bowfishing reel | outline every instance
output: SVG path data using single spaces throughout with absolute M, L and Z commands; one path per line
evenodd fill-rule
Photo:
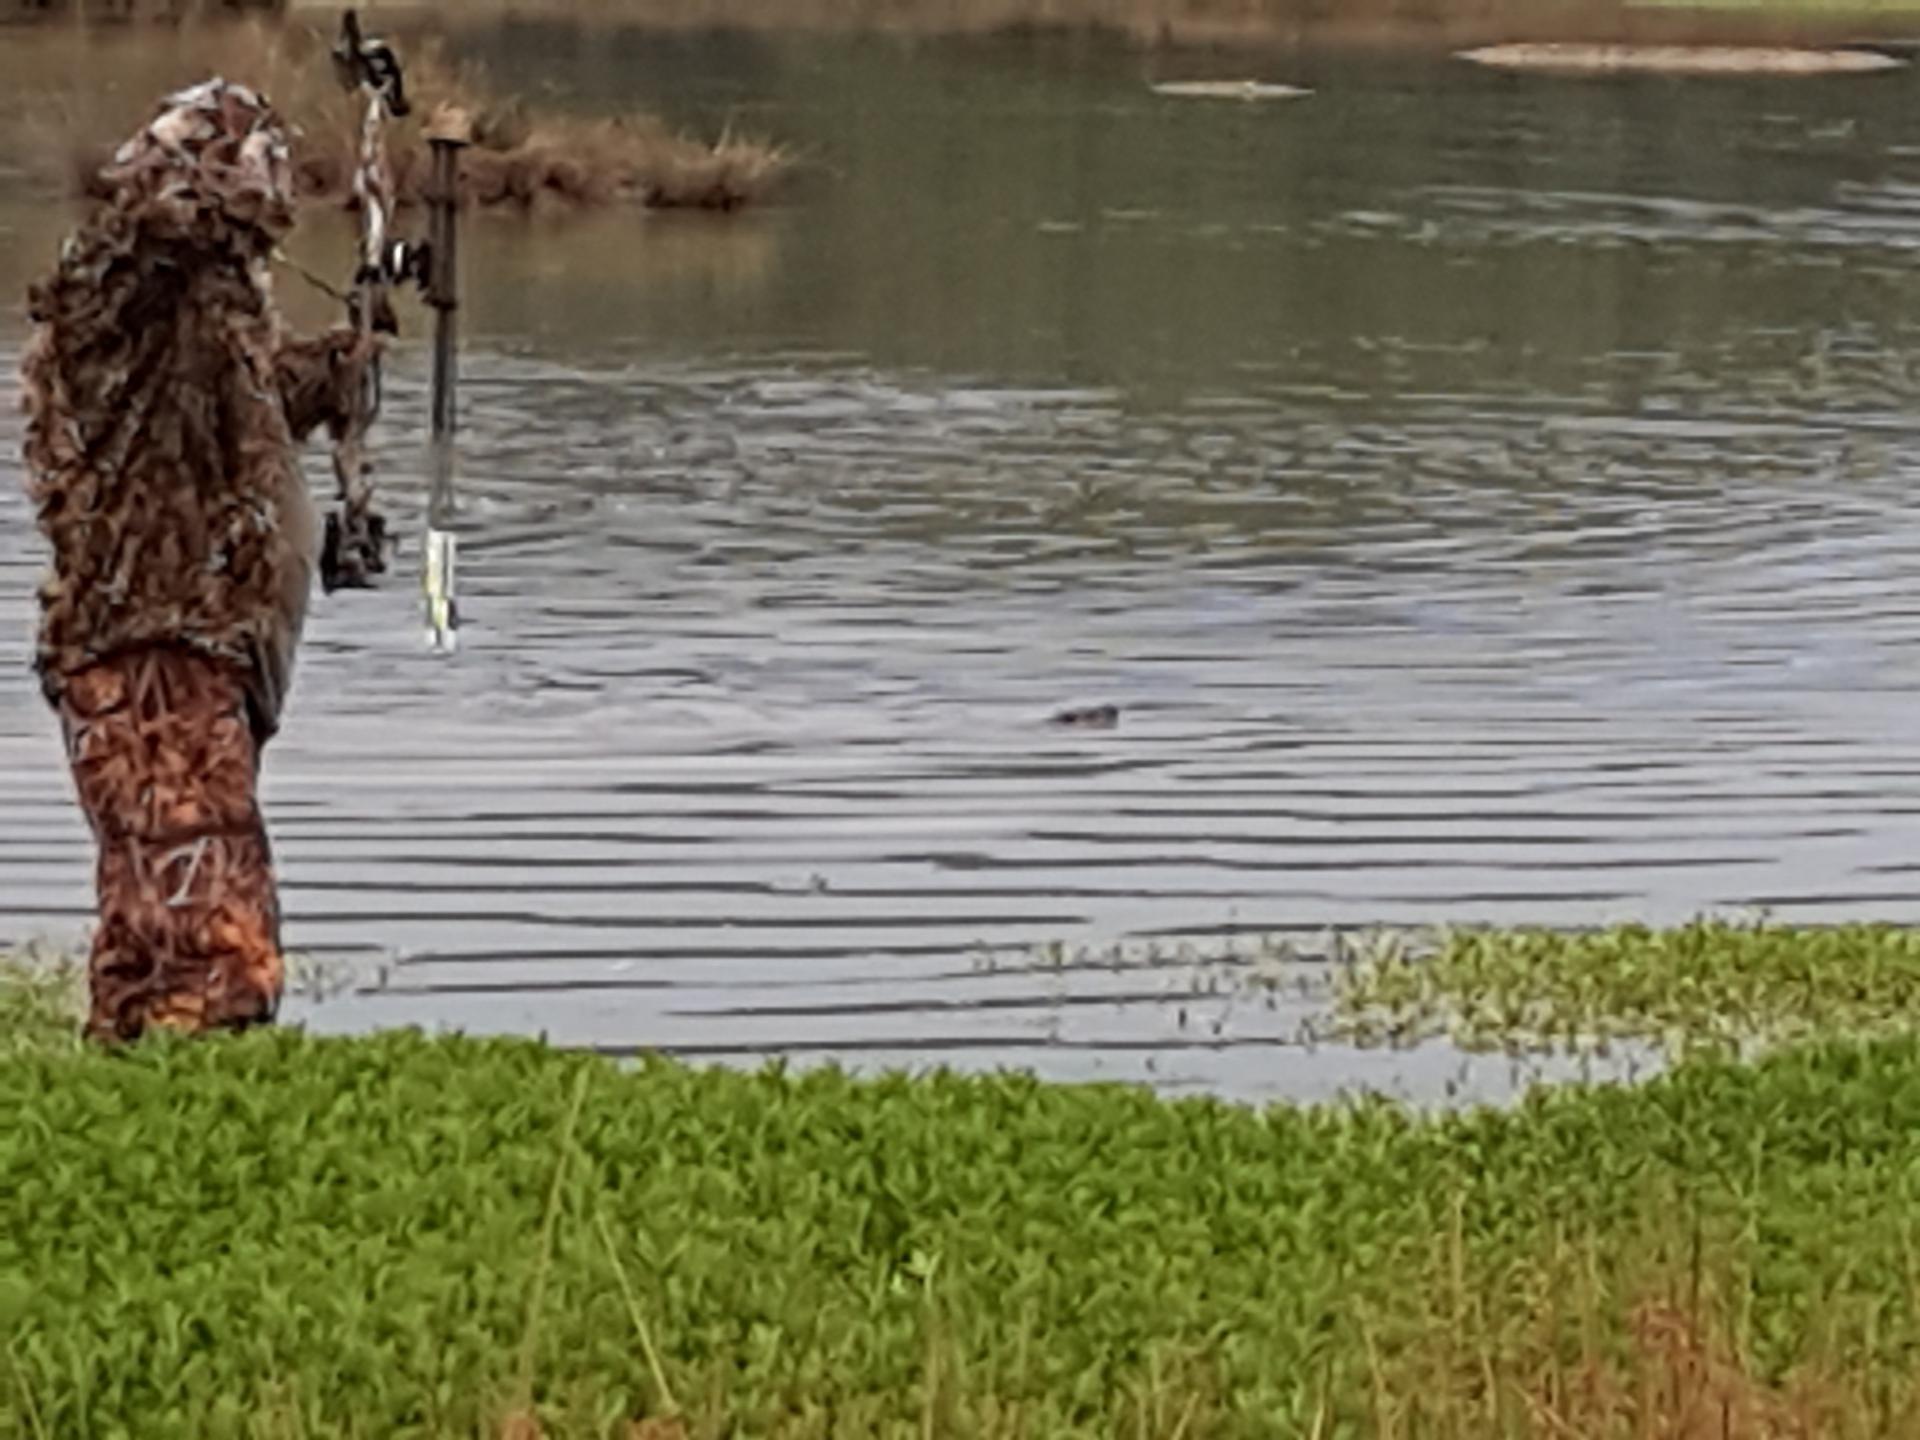
M 432 253 L 430 243 L 423 240 L 392 239 L 382 248 L 378 265 L 362 265 L 356 272 L 348 301 L 349 321 L 357 326 L 363 323 L 359 308 L 363 302 L 370 304 L 371 310 L 364 322 L 367 328 L 378 334 L 398 336 L 398 320 L 387 293 L 392 287 L 413 285 L 426 294 L 432 279 Z
M 415 284 L 424 290 L 428 286 L 431 276 L 432 248 L 428 241 L 396 239 L 389 243 L 382 259 L 391 284 Z

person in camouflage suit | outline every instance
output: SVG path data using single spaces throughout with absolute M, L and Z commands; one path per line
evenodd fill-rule
M 90 956 L 90 1034 L 104 1041 L 131 1041 L 153 1026 L 195 1031 L 270 1021 L 284 985 L 277 892 L 257 787 L 261 749 L 280 725 L 315 564 L 316 526 L 295 446 L 316 424 L 340 425 L 374 342 L 343 328 L 306 341 L 285 335 L 272 298 L 269 263 L 293 221 L 293 190 L 284 129 L 269 103 L 244 87 L 215 80 L 171 97 L 101 172 L 100 201 L 28 299 L 34 330 L 24 358 L 28 490 L 53 558 L 41 595 L 36 670 L 60 723 L 79 798 L 97 842 L 98 923 Z

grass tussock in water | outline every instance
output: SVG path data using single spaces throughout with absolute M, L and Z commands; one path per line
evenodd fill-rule
M 793 156 L 782 146 L 728 132 L 711 141 L 676 133 L 655 116 L 596 118 L 544 112 L 494 90 L 478 67 L 452 64 L 432 40 L 403 42 L 411 117 L 393 122 L 388 131 L 396 191 L 403 206 L 422 203 L 430 179 L 430 155 L 420 127 L 441 102 L 458 105 L 476 119 L 477 143 L 461 159 L 461 196 L 469 206 L 528 208 L 550 200 L 581 207 L 632 200 L 650 206 L 732 210 L 764 200 L 792 168 Z M 293 154 L 299 194 L 309 202 L 350 207 L 361 99 L 338 88 L 327 55 L 327 37 L 308 25 L 258 22 L 202 27 L 149 37 L 152 45 L 165 48 L 165 63 L 155 67 L 153 95 L 102 94 L 76 85 L 35 108 L 33 119 L 44 133 L 38 153 L 65 153 L 74 188 L 86 192 L 115 145 L 147 116 L 149 104 L 163 91 L 216 74 L 263 90 L 297 129 Z M 89 44 L 127 44 L 129 37 L 34 33 L 34 43 L 55 52 L 67 46 L 74 75 L 91 70 L 84 52 Z
M 387 1036 L 320 1041 L 281 1031 L 108 1055 L 20 1042 L 0 1055 L 0 1430 L 26 1435 L 1063 1436 L 1763 1437 L 1915 1434 L 1914 1354 L 1920 1353 L 1920 1041 L 1828 1042 L 1744 1066 L 1703 1057 L 1644 1087 L 1541 1092 L 1513 1111 L 1419 1118 L 1390 1105 L 1254 1110 L 1115 1087 L 1053 1087 L 1020 1076 L 853 1079 L 831 1070 L 747 1074 L 653 1062 L 630 1070 L 530 1043 Z M 10 990 L 0 1024 L 46 1013 Z
M 1523 930 L 1449 933 L 1431 950 L 1391 943 L 1376 945 L 1342 968 L 1334 984 L 1334 1031 L 1349 1039 L 1408 1043 L 1443 1035 L 1468 1049 L 1590 1048 L 1625 1039 L 1656 1040 L 1676 1054 L 1704 1049 L 1735 1051 L 1824 1034 L 1870 1034 L 1911 1027 L 1920 1015 L 1920 930 L 1873 924 L 1796 928 L 1708 919 L 1670 930 L 1630 925 L 1598 932 Z

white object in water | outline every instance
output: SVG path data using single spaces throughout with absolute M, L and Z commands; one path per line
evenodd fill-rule
M 1500 69 L 1570 74 L 1605 74 L 1636 72 L 1676 75 L 1754 75 L 1799 76 L 1875 73 L 1902 68 L 1905 62 L 1893 56 L 1866 49 L 1818 49 L 1754 46 L 1589 44 L 1552 42 L 1504 44 L 1457 52 L 1460 59 Z
M 1152 85 L 1153 92 L 1161 96 L 1185 98 L 1220 98 L 1250 101 L 1302 98 L 1312 94 L 1311 89 L 1247 79 L 1234 81 L 1219 81 L 1203 80 L 1166 82 Z
M 457 649 L 456 567 L 457 539 L 453 532 L 430 527 L 427 531 L 422 560 L 422 581 L 426 604 L 429 647 L 437 653 L 451 653 Z

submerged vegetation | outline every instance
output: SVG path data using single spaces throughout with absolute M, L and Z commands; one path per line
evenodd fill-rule
M 633 200 L 655 208 L 685 207 L 727 211 L 762 200 L 791 170 L 794 157 L 782 146 L 728 132 L 711 141 L 677 133 L 653 116 L 586 117 L 541 110 L 495 90 L 479 67 L 451 62 L 437 43 L 407 41 L 407 83 L 414 113 L 389 127 L 396 193 L 403 207 L 423 201 L 431 162 L 421 127 L 441 104 L 455 104 L 475 119 L 477 144 L 461 157 L 460 195 L 467 205 L 529 208 L 547 199 L 583 206 Z M 149 94 L 101 93 L 75 86 L 37 108 L 28 123 L 46 132 L 26 153 L 65 154 L 73 187 L 86 192 L 115 144 L 140 122 L 155 95 L 215 73 L 263 91 L 295 126 L 294 159 L 298 192 L 308 202 L 351 207 L 360 100 L 337 86 L 320 31 L 298 23 L 251 22 L 189 29 L 142 38 L 165 54 Z M 53 50 L 125 42 L 125 38 L 64 31 L 35 35 L 32 44 Z M 82 53 L 66 56 L 67 72 L 81 76 L 93 68 Z
M 1734 1052 L 1819 1035 L 1866 1035 L 1913 1027 L 1920 1018 L 1920 931 L 1873 923 L 1807 929 L 1706 919 L 1665 931 L 1635 925 L 1600 931 L 1513 930 L 1452 932 L 1430 947 L 1387 940 L 1366 947 L 1336 974 L 1332 1033 L 1351 1039 L 1410 1043 L 1441 1036 L 1472 1050 L 1544 1048 L 1591 1050 L 1628 1038 L 1661 1042 L 1671 1054 L 1706 1049 Z
M 12 957 L 0 952 L 0 1058 L 30 1052 L 45 1054 L 78 1050 L 81 1026 L 85 1018 L 84 969 L 70 958 L 53 954 L 33 953 Z
M 853 1079 L 831 1069 L 750 1074 L 652 1061 L 630 1069 L 526 1042 L 386 1036 L 323 1041 L 284 1031 L 96 1054 L 63 1039 L 60 981 L 31 972 L 0 989 L 0 1427 L 21 1435 L 1100 1436 L 1770 1437 L 1907 1435 L 1919 1425 L 1920 1037 L 1815 1040 L 1748 1065 L 1702 1053 L 1646 1085 L 1540 1090 L 1514 1110 L 1420 1117 L 1386 1103 L 1267 1110 L 1014 1076 Z M 1800 953 L 1815 1021 L 1857 1020 L 1844 975 L 1888 1003 L 1915 968 L 1891 934 L 1861 929 Z M 1737 996 L 1755 989 L 1723 973 L 1752 964 L 1769 995 L 1795 983 L 1794 932 L 1694 930 L 1668 944 L 1678 986 Z M 1635 974 L 1661 957 L 1615 936 L 1610 953 Z M 1566 970 L 1559 952 L 1531 936 L 1524 969 Z M 1716 945 L 1724 966 L 1686 958 Z

